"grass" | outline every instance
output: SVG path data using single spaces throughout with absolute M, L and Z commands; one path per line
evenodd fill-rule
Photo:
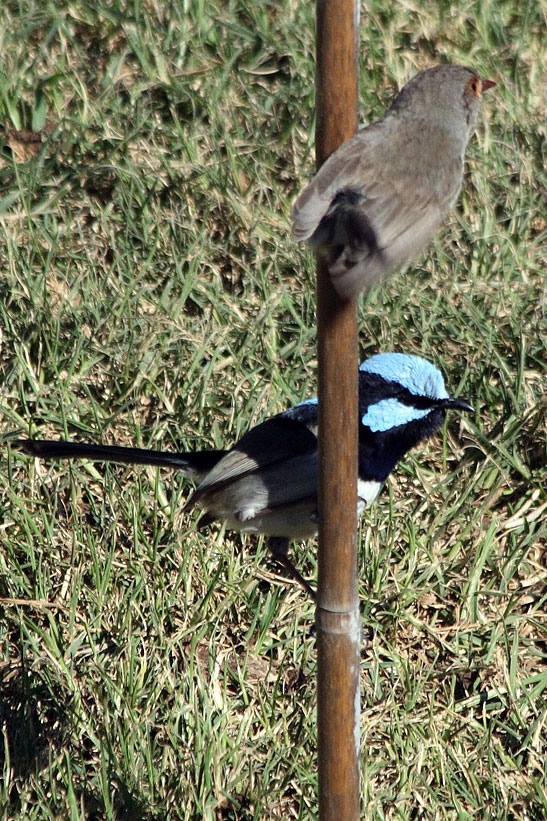
M 252 424 L 316 391 L 313 260 L 290 240 L 288 209 L 313 167 L 314 68 L 313 4 L 301 2 L 88 2 L 42 3 L 6 2 L 1 37 L 0 109 L 4 126 L 0 159 L 1 462 L 0 467 L 0 712 L 3 737 L 0 815 L 7 819 L 316 819 L 315 650 L 312 603 L 269 560 L 264 544 L 218 531 L 196 532 L 196 516 L 180 514 L 189 489 L 178 475 L 152 469 L 36 463 L 9 451 L 9 440 L 23 433 L 186 449 L 230 443 Z M 545 299 L 542 251 L 546 223 L 542 197 L 541 34 L 540 5 L 510 1 L 394 5 L 374 0 L 362 14 L 361 111 L 366 121 L 379 115 L 400 85 L 419 69 L 443 60 L 466 62 L 499 82 L 485 100 L 458 207 L 417 265 L 360 301 L 361 354 L 393 349 L 422 354 L 442 367 L 450 390 L 473 401 L 474 418 L 451 416 L 442 435 L 405 460 L 361 526 L 359 572 L 365 642 L 362 657 L 362 783 L 365 819 L 495 819 L 538 821 L 547 815 L 546 758 L 547 666 L 545 610 Z M 295 546 L 295 561 L 309 579 L 316 575 L 314 545 Z

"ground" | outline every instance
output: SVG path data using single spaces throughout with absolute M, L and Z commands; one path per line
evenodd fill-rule
M 8 449 L 14 436 L 57 437 L 175 449 L 229 445 L 251 425 L 316 391 L 314 258 L 290 239 L 289 207 L 313 169 L 314 81 L 313 4 L 300 0 L 203 2 L 6 2 L 0 41 L 0 261 L 1 458 L 0 465 L 0 714 L 3 732 L 0 814 L 7 819 L 214 819 L 317 818 L 314 605 L 271 561 L 264 544 L 213 529 L 197 531 L 197 515 L 180 512 L 191 488 L 179 475 L 155 469 L 35 462 Z M 498 83 L 485 97 L 476 135 L 468 150 L 464 185 L 459 206 L 411 269 L 359 301 L 361 358 L 383 349 L 423 354 L 441 368 L 450 391 L 473 402 L 475 415 L 451 414 L 442 434 L 406 458 L 360 526 L 359 587 L 364 631 L 361 710 L 363 817 L 374 819 L 502 819 L 538 821 L 547 815 L 546 773 L 545 350 L 543 119 L 541 107 L 542 21 L 539 5 L 508 2 L 372 3 L 361 11 L 360 116 L 366 122 L 380 115 L 401 85 L 420 69 L 441 62 L 463 62 Z M 295 545 L 294 560 L 308 579 L 316 578 L 316 545 Z

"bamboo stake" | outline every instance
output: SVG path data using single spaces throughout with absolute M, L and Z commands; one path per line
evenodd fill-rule
M 333 289 L 324 262 L 317 259 L 318 381 L 319 407 L 319 508 L 318 601 L 316 614 L 318 647 L 318 715 L 319 813 L 321 821 L 359 821 L 359 711 L 360 619 L 356 577 L 357 422 L 358 402 L 357 372 L 358 360 L 357 314 L 355 301 L 342 301 Z M 354 134 L 357 122 L 357 76 L 358 0 L 317 0 L 316 151 L 318 168 L 337 146 Z

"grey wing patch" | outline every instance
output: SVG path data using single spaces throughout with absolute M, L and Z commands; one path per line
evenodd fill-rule
M 316 436 L 299 420 L 282 414 L 278 415 L 253 428 L 239 440 L 237 444 L 220 460 L 205 477 L 187 505 L 192 506 L 201 496 L 244 476 L 262 470 L 270 465 L 315 451 L 317 446 Z
M 315 520 L 317 488 L 317 452 L 310 453 L 269 465 L 248 473 L 197 491 L 198 499 L 207 512 L 206 520 L 223 520 L 229 529 L 295 538 L 313 536 L 318 528 Z
M 273 513 L 277 509 L 299 506 L 313 502 L 316 506 L 317 486 L 317 453 L 309 454 L 268 466 L 256 474 L 250 474 L 223 489 L 222 493 L 229 494 L 237 517 L 242 523 L 260 516 Z

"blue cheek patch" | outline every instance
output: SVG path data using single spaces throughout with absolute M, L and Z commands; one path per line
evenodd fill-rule
M 318 401 L 319 400 L 315 397 L 310 399 L 305 400 L 302 402 L 296 405 L 292 407 L 296 408 L 301 407 L 307 405 L 317 405 Z
M 382 400 L 368 407 L 367 411 L 363 416 L 361 420 L 362 424 L 370 428 L 371 432 L 386 431 L 398 426 L 422 419 L 430 413 L 431 409 L 418 409 L 401 403 L 395 397 Z

